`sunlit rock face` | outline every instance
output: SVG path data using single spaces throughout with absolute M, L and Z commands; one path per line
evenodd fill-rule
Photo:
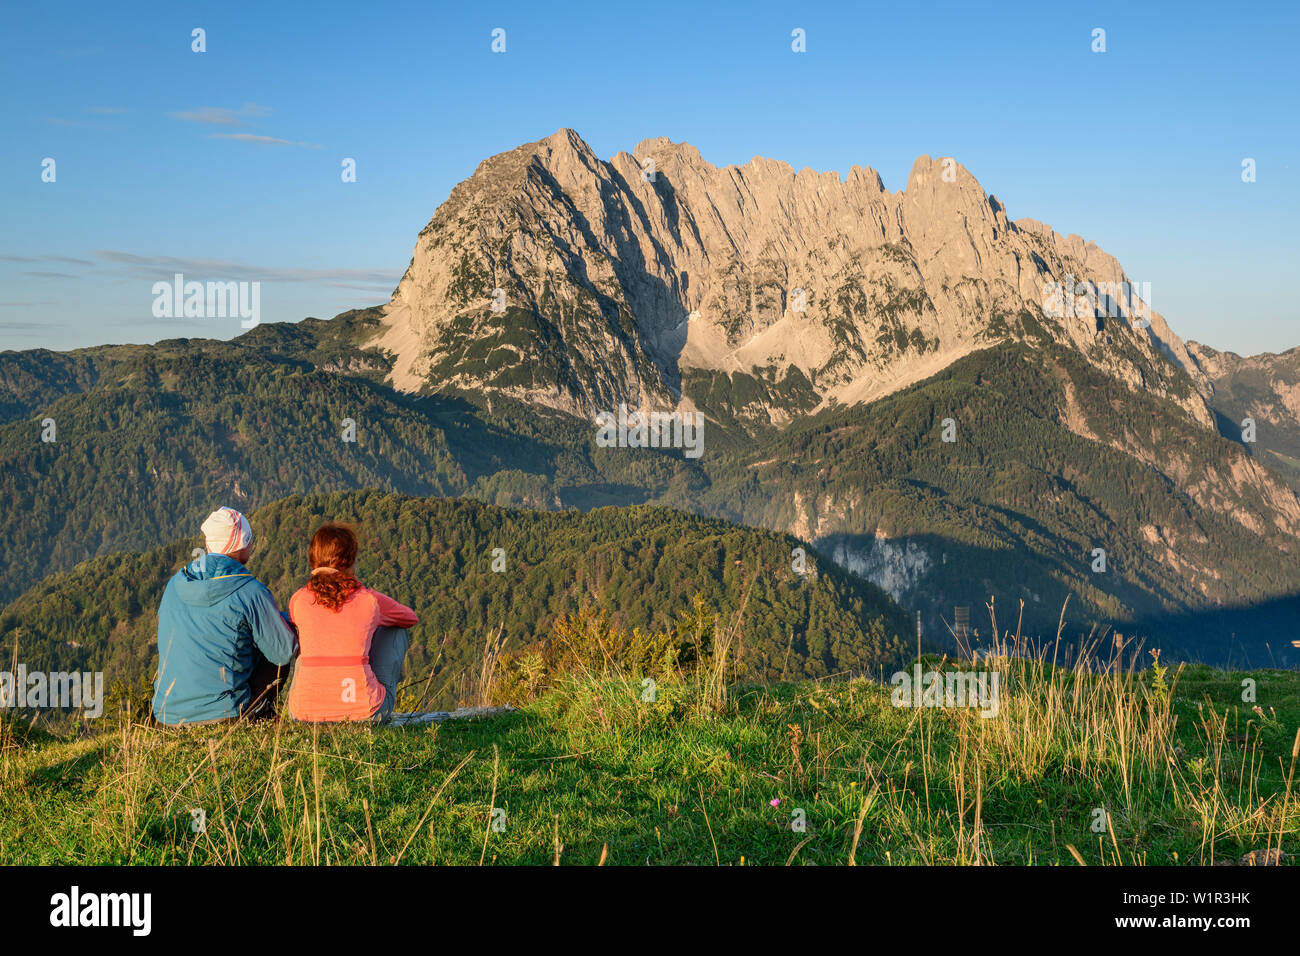
M 694 147 L 657 137 L 602 161 L 576 133 L 567 129 L 488 159 L 451 193 L 419 236 L 410 266 L 392 296 L 377 344 L 395 356 L 392 382 L 406 391 L 470 388 L 587 415 L 619 405 L 665 408 L 692 403 L 690 382 L 719 372 L 752 376 L 763 384 L 734 411 L 741 420 L 780 424 L 828 403 L 864 403 L 931 375 L 970 351 L 1009 338 L 1067 342 L 1124 384 L 1166 395 L 1208 428 L 1204 373 L 1114 258 L 1077 236 L 1063 237 L 1032 219 L 1012 220 L 966 169 L 949 158 L 918 157 L 903 191 L 889 192 L 874 169 L 854 167 L 843 177 L 758 157 L 741 166 L 714 167 Z

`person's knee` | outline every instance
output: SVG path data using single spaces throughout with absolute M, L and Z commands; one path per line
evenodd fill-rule
M 375 631 L 371 644 L 370 659 L 371 666 L 382 683 L 395 686 L 403 669 L 404 659 L 409 646 L 409 631 L 399 628 L 380 628 Z
M 377 643 L 406 646 L 409 642 L 409 632 L 406 628 L 388 627 L 377 627 L 372 638 L 372 646 Z
M 400 661 L 404 656 L 409 646 L 410 638 L 408 630 L 399 628 L 378 628 L 375 632 L 371 642 L 371 659 L 378 658 L 385 660 L 393 659 Z

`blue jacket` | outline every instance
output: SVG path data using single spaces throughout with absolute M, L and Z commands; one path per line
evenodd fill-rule
M 270 591 L 240 563 L 227 555 L 207 554 L 178 571 L 167 584 L 159 609 L 158 628 L 159 661 L 152 713 L 160 723 L 174 725 L 236 717 L 250 704 L 249 680 L 254 668 L 264 658 L 277 666 L 291 663 L 296 650 L 296 637 L 286 623 Z

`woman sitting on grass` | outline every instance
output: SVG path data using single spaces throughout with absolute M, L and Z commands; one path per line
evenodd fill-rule
M 289 599 L 289 616 L 298 629 L 300 652 L 288 700 L 289 714 L 296 720 L 310 722 L 366 721 L 386 722 L 393 713 L 403 661 L 409 642 L 408 628 L 419 622 L 413 610 L 366 586 L 353 575 L 358 549 L 357 537 L 347 525 L 329 523 L 316 530 L 309 547 L 310 580 Z

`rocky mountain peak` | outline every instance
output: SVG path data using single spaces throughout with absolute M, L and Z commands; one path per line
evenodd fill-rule
M 377 344 L 395 355 L 393 383 L 409 391 L 460 388 L 502 393 L 586 416 L 625 402 L 664 408 L 691 402 L 716 375 L 753 382 L 750 400 L 733 408 L 739 418 L 779 423 L 824 404 L 865 402 L 933 374 L 964 354 L 1006 339 L 1046 336 L 1086 353 L 1090 361 L 1130 386 L 1165 393 L 1207 427 L 1211 416 L 1191 384 L 1204 389 L 1205 376 L 1161 317 L 1136 297 L 1120 264 L 1094 244 L 1029 219 L 1009 220 L 1005 208 L 960 164 L 948 157 L 918 156 L 902 192 L 889 192 L 876 170 L 854 166 L 844 178 L 757 156 L 743 165 L 715 167 L 691 145 L 652 137 L 604 162 L 569 128 L 484 161 L 433 215 L 387 308 Z M 1048 289 L 1065 288 L 1070 314 L 1050 314 Z M 1072 293 L 1092 287 L 1092 299 Z

